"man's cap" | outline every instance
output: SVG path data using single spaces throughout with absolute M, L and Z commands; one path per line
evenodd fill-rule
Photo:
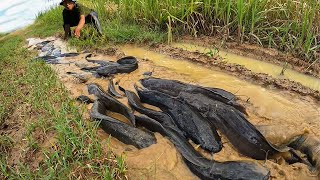
M 60 5 L 63 5 L 64 1 L 68 1 L 66 0 L 62 0 L 62 2 L 60 2 Z M 68 0 L 73 2 L 76 3 L 76 0 Z

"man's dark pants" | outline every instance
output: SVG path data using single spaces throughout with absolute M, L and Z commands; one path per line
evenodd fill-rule
M 71 36 L 71 29 L 69 28 L 77 26 L 79 24 L 80 18 L 79 14 L 75 13 L 71 11 L 64 10 L 63 13 L 63 17 L 64 23 L 63 25 L 65 33 L 65 38 L 67 38 Z M 94 11 L 93 10 L 90 14 L 85 17 L 85 24 L 92 24 L 100 35 L 102 35 L 102 30 L 100 22 L 98 18 L 98 14 Z

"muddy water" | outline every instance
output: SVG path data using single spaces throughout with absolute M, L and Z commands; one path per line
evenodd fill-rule
M 137 57 L 139 61 L 139 69 L 129 74 L 124 74 L 116 75 L 114 82 L 118 81 L 121 86 L 127 89 L 133 90 L 133 84 L 143 77 L 144 72 L 152 71 L 154 77 L 173 79 L 180 80 L 180 81 L 225 89 L 238 95 L 241 99 L 245 101 L 249 99 L 248 107 L 249 119 L 253 124 L 258 125 L 262 132 L 266 131 L 269 139 L 275 143 L 280 143 L 288 139 L 292 136 L 308 131 L 319 136 L 320 121 L 319 116 L 320 107 L 308 97 L 302 98 L 292 94 L 284 92 L 262 88 L 221 72 L 209 69 L 184 61 L 172 59 L 160 54 L 152 52 L 142 48 L 130 46 L 120 47 L 126 55 L 132 55 Z M 139 150 L 132 146 L 126 145 L 113 138 L 110 139 L 110 147 L 115 153 L 125 155 L 128 168 L 128 172 L 129 179 L 198 179 L 187 168 L 173 144 L 167 139 L 156 133 L 157 143 L 145 149 Z M 242 156 L 235 151 L 227 139 L 222 138 L 224 145 L 223 149 L 219 154 L 214 154 L 213 158 L 218 161 L 243 160 L 254 161 L 267 167 L 271 172 L 272 179 L 319 179 L 311 174 L 306 166 L 301 164 L 288 165 L 280 159 L 276 161 L 256 161 Z M 88 95 L 86 84 L 94 82 L 100 84 L 105 91 L 108 85 L 108 79 L 96 79 L 91 75 L 80 70 L 78 66 L 83 64 L 88 64 L 84 59 L 84 55 L 74 58 L 70 58 L 70 61 L 78 63 L 77 67 L 75 64 L 65 65 L 51 65 L 57 71 L 61 81 L 69 91 L 72 97 L 76 97 L 83 94 Z M 85 84 L 79 82 L 72 76 L 65 74 L 70 71 L 83 74 L 89 78 L 89 81 Z M 109 135 L 102 130 L 98 131 L 107 152 L 108 149 Z M 98 55 L 91 59 L 110 60 L 115 60 L 120 57 Z M 109 115 L 115 117 L 124 122 L 128 122 L 124 117 L 118 114 L 110 113 Z M 122 103 L 127 104 L 126 98 L 119 99 Z M 209 154 L 205 154 L 208 158 L 212 158 Z M 90 110 L 91 104 L 86 108 Z M 88 113 L 83 116 L 88 118 Z
M 210 69 L 185 61 L 173 59 L 161 54 L 150 51 L 143 48 L 130 46 L 124 46 L 120 48 L 126 55 L 130 55 L 150 61 L 154 64 L 154 77 L 168 78 L 201 85 L 205 86 L 222 88 L 231 92 L 239 96 L 242 100 L 250 102 L 247 105 L 249 113 L 249 120 L 254 124 L 262 128 L 262 132 L 267 129 L 268 133 L 265 133 L 272 143 L 279 144 L 289 140 L 292 136 L 308 132 L 320 136 L 320 106 L 311 99 L 302 97 L 286 92 L 276 90 L 266 89 L 239 79 L 222 72 Z M 288 165 L 279 160 L 280 164 L 268 160 L 265 165 L 271 170 L 272 176 L 276 179 L 318 179 L 309 172 L 307 167 L 301 164 Z M 221 161 L 236 160 L 252 160 L 242 156 L 235 151 L 225 138 L 223 139 L 224 145 L 224 149 L 219 153 L 214 155 L 214 159 Z M 158 67 L 163 67 L 166 69 L 158 69 Z M 269 132 L 273 130 L 275 132 Z
M 270 75 L 276 78 L 285 78 L 289 79 L 293 81 L 299 82 L 305 86 L 309 87 L 316 90 L 320 90 L 320 79 L 315 78 L 298 72 L 291 69 L 289 67 L 285 70 L 284 75 L 280 75 L 281 71 L 282 71 L 283 67 L 273 64 L 249 58 L 224 51 L 219 50 L 218 54 L 222 57 L 223 60 L 228 62 L 229 63 L 233 63 L 242 65 L 254 72 L 259 73 L 265 73 Z M 171 46 L 181 48 L 190 51 L 198 51 L 202 53 L 209 53 L 210 51 L 214 51 L 214 49 L 211 49 L 207 47 L 201 46 L 185 43 L 175 43 Z
M 190 62 L 172 59 L 160 54 L 137 47 L 123 47 L 122 49 L 127 55 L 131 55 L 152 61 L 155 65 L 165 67 L 172 71 L 185 76 L 181 81 L 185 81 L 205 86 L 222 88 L 235 94 L 244 100 L 248 100 L 252 104 L 251 111 L 249 113 L 258 115 L 275 123 L 283 124 L 284 122 L 290 125 L 298 125 L 302 128 L 301 123 L 307 124 L 311 124 L 317 127 L 320 127 L 320 106 L 308 98 L 303 99 L 292 94 L 275 90 L 272 90 L 248 83 L 235 77 L 219 71 L 215 71 L 195 64 Z M 164 78 L 176 79 L 180 80 L 179 77 L 173 76 L 174 77 L 166 76 L 166 72 L 163 72 L 160 76 Z M 256 122 L 262 124 L 266 122 Z

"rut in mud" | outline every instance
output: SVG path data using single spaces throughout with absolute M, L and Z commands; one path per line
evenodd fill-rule
M 230 74 L 241 78 L 242 79 L 256 83 L 265 87 L 274 87 L 280 89 L 288 90 L 299 93 L 298 94 L 311 96 L 320 101 L 320 94 L 319 90 L 315 90 L 305 86 L 298 82 L 293 81 L 289 79 L 284 79 L 274 78 L 270 75 L 266 73 L 256 73 L 250 70 L 244 66 L 237 64 L 230 64 L 222 61 L 218 61 L 216 57 L 209 57 L 208 55 L 198 52 L 192 52 L 179 48 L 163 45 L 156 45 L 150 48 L 157 52 L 162 53 L 174 58 L 182 60 L 187 60 L 192 62 L 201 64 L 208 67 L 213 68 L 216 70 L 221 70 Z
M 231 64 L 237 64 L 241 65 L 255 73 L 264 73 L 278 79 L 288 79 L 292 81 L 298 82 L 305 86 L 310 88 L 314 90 L 320 91 L 320 79 L 298 72 L 292 69 L 292 66 L 288 67 L 286 63 L 279 65 L 274 64 L 264 61 L 260 61 L 252 58 L 248 58 L 243 56 L 241 56 L 221 50 L 216 50 L 216 54 L 213 56 L 220 56 L 217 60 L 218 62 L 220 61 L 225 62 Z M 212 50 L 207 47 L 184 43 L 176 43 L 171 46 L 181 48 L 188 51 L 194 52 L 198 52 L 209 55 Z
M 139 64 L 139 68 L 135 71 L 129 74 L 121 74 L 115 75 L 115 81 L 122 87 L 128 90 L 135 91 L 133 84 L 145 77 L 146 72 L 150 73 L 155 77 L 178 80 L 184 82 L 204 86 L 224 89 L 236 95 L 246 108 L 251 123 L 255 125 L 264 126 L 268 125 L 277 126 L 282 125 L 283 129 L 289 129 L 292 136 L 306 133 L 306 131 L 313 135 L 320 135 L 319 113 L 320 109 L 318 103 L 312 97 L 306 96 L 299 96 L 295 93 L 264 88 L 247 82 L 223 72 L 205 68 L 189 62 L 172 59 L 167 56 L 140 48 L 130 46 L 121 48 L 126 55 L 137 57 Z M 145 149 L 139 150 L 132 146 L 126 145 L 113 138 L 111 140 L 111 149 L 117 153 L 125 153 L 127 158 L 127 163 L 129 167 L 129 176 L 133 179 L 145 178 L 170 179 L 194 179 L 196 178 L 187 167 L 181 156 L 174 147 L 172 143 L 162 136 L 156 133 L 157 143 Z M 248 158 L 238 153 L 228 141 L 222 135 L 222 140 L 224 147 L 221 151 L 213 156 L 214 160 L 219 161 L 234 161 L 245 160 L 257 163 L 270 169 L 272 178 L 279 179 L 285 178 L 292 179 L 318 179 L 309 170 L 307 166 L 299 163 L 290 165 L 280 159 L 275 160 L 259 161 Z M 96 79 L 91 73 L 81 71 L 79 67 L 84 67 L 91 64 L 84 59 L 84 55 L 80 55 L 76 57 L 68 57 L 63 60 L 71 62 L 67 65 L 63 64 L 51 65 L 57 72 L 61 80 L 70 92 L 71 96 L 75 98 L 81 95 L 89 95 L 87 91 L 86 84 L 93 83 L 97 83 L 106 90 L 110 81 L 103 79 Z M 107 60 L 114 61 L 125 56 L 121 53 L 110 55 L 106 55 L 98 54 L 95 59 Z M 286 141 L 276 137 L 283 136 L 281 130 L 273 130 L 276 138 L 273 141 Z M 72 72 L 88 79 L 85 84 L 78 78 L 66 73 Z M 110 113 L 109 115 L 128 123 L 130 122 L 121 115 Z M 99 131 L 103 141 L 107 141 L 107 135 L 104 131 Z M 211 159 L 211 155 L 204 152 L 199 149 L 199 153 Z M 127 104 L 127 99 L 123 98 L 118 100 L 123 104 Z M 158 110 L 159 109 L 149 106 L 150 108 Z M 91 105 L 88 105 L 88 109 L 91 109 Z

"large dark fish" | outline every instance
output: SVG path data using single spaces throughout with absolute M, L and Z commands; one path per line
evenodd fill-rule
M 117 98 L 122 98 L 123 96 L 119 93 L 116 91 L 113 81 L 114 80 L 110 78 L 109 80 L 108 91 L 111 95 Z
M 88 66 L 84 67 L 82 67 L 81 70 L 85 71 L 94 72 L 98 69 L 102 67 L 103 66 L 96 66 L 94 67 Z
M 192 108 L 182 101 L 160 92 L 144 89 L 136 89 L 140 97 L 141 101 L 158 107 L 164 112 L 169 114 L 177 125 L 181 131 L 185 132 L 188 138 L 189 138 L 199 145 L 204 149 L 210 152 L 219 152 L 222 148 L 221 140 L 220 137 L 214 128 L 212 128 L 209 124 L 196 110 Z
M 72 57 L 79 56 L 79 53 L 74 53 L 76 52 L 72 53 L 67 53 L 61 54 L 61 57 Z
M 89 94 L 93 94 L 99 99 L 107 103 L 106 105 L 108 109 L 109 110 L 123 115 L 128 119 L 129 119 L 131 123 L 135 126 L 135 119 L 133 113 L 128 107 L 124 105 L 120 102 L 114 98 L 103 91 L 99 85 L 95 84 L 90 84 L 86 87 L 88 87 L 88 90 Z
M 243 114 L 238 111 L 234 105 L 226 103 L 226 100 L 232 97 L 231 93 L 223 93 L 223 90 L 219 90 L 217 96 L 207 91 L 208 89 L 192 85 L 185 84 L 178 81 L 164 80 L 153 78 L 141 79 L 141 84 L 147 88 L 154 89 L 169 94 L 186 102 L 193 107 L 210 122 L 210 124 L 222 132 L 230 141 L 237 150 L 244 155 L 257 159 L 265 159 L 267 156 L 270 157 L 279 153 L 283 153 L 286 157 L 287 161 L 294 162 L 302 160 L 294 154 L 288 147 L 281 148 L 277 148 L 270 144 L 260 132 L 245 118 Z M 225 97 L 223 101 L 221 97 Z M 224 94 L 220 97 L 219 96 L 220 94 Z
M 191 171 L 201 179 L 210 180 L 214 180 L 218 179 L 225 180 L 225 179 L 232 180 L 266 180 L 269 178 L 270 172 L 265 168 L 257 164 L 252 163 L 248 162 L 236 162 L 232 161 L 228 162 L 221 162 L 211 161 L 205 158 L 195 150 L 187 140 L 174 129 L 170 126 L 162 125 L 154 119 L 141 115 L 143 116 L 136 116 L 137 124 L 141 125 L 152 131 L 161 133 L 164 136 L 168 137 L 170 141 L 174 144 L 177 149 L 181 154 L 185 162 Z
M 233 106 L 240 111 L 246 114 L 247 114 L 245 107 L 241 105 L 236 102 L 237 97 L 231 93 L 222 89 L 216 88 L 204 87 L 183 83 L 179 81 L 155 78 L 150 77 L 152 78 L 147 78 L 140 80 L 141 84 L 148 89 L 152 90 L 156 90 L 170 95 L 173 96 L 178 96 L 180 92 L 182 92 L 199 93 L 204 94 L 210 98 L 214 99 Z
M 122 58 L 118 60 L 117 59 L 117 63 L 108 65 L 107 66 L 103 66 L 96 70 L 96 71 L 99 75 L 106 76 L 110 76 L 111 74 L 124 73 L 130 73 L 134 71 L 138 68 L 138 62 L 136 58 L 131 56 L 129 56 L 127 57 Z
M 82 103 L 87 104 L 93 103 L 94 101 L 89 98 L 89 97 L 84 95 L 80 95 L 80 96 L 76 98 L 76 100 Z
M 128 56 L 120 59 L 115 62 L 106 61 L 98 60 L 91 60 L 87 58 L 91 57 L 91 54 L 90 54 L 86 56 L 86 60 L 89 62 L 96 63 L 100 65 L 101 66 L 93 67 L 85 67 L 81 68 L 81 70 L 90 71 L 98 73 L 101 76 L 108 76 L 119 73 L 129 73 L 135 71 L 138 67 L 138 62 L 136 58 L 131 56 Z
M 91 55 L 93 54 L 90 54 L 86 56 L 85 59 L 89 62 L 98 64 L 102 66 L 104 66 L 113 65 L 117 63 L 110 61 L 99 60 L 95 60 L 87 59 L 93 56 Z
M 172 126 L 176 127 L 176 125 L 173 119 L 167 114 L 166 113 L 157 111 L 144 107 L 140 101 L 139 97 L 133 92 L 128 90 L 125 90 L 125 93 L 128 100 L 129 105 L 135 110 L 142 114 L 144 114 L 148 116 L 162 124 L 164 124 L 167 126 Z
M 214 100 L 202 94 L 196 93 L 194 94 L 185 92 L 181 92 L 178 98 L 186 102 L 193 107 L 199 111 L 208 121 L 225 135 L 229 140 L 234 147 L 242 154 L 255 159 L 262 160 L 266 159 L 266 157 L 271 157 L 279 153 L 288 153 L 290 161 L 295 161 L 291 158 L 296 158 L 289 152 L 291 148 L 284 148 L 280 149 L 275 147 L 267 141 L 265 137 L 246 119 L 242 113 L 240 113 L 233 107 L 216 100 Z
M 320 172 L 320 139 L 314 136 L 308 134 L 306 135 L 302 135 L 298 136 L 295 140 L 290 143 L 289 146 L 293 148 L 302 152 L 307 155 L 308 159 L 318 172 L 319 174 Z
M 90 113 L 91 118 L 96 120 L 100 122 L 99 124 L 102 129 L 107 133 L 116 138 L 123 143 L 132 145 L 140 149 L 145 148 L 151 145 L 156 143 L 156 139 L 153 134 L 146 132 L 142 130 L 129 125 L 120 121 L 116 119 L 105 115 L 106 113 L 109 109 L 109 104 L 108 99 L 99 99 L 94 102 L 94 103 Z

